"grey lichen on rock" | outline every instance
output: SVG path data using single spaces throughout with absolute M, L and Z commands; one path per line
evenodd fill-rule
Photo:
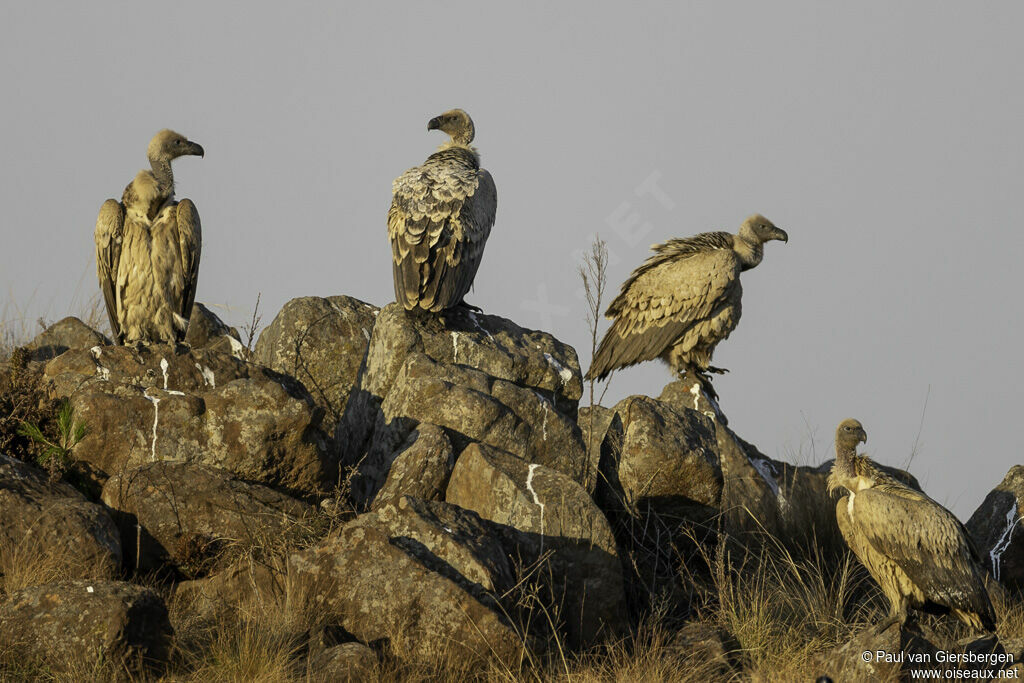
M 309 296 L 290 300 L 262 332 L 255 345 L 255 360 L 265 366 L 296 378 L 303 383 L 318 405 L 326 411 L 325 427 L 332 431 L 343 414 L 349 395 L 354 387 L 379 311 L 375 306 L 348 296 L 315 297 Z

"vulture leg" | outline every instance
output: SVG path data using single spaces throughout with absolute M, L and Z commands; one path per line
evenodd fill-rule
M 706 372 L 717 374 L 722 375 L 720 374 L 725 374 L 729 372 L 729 370 L 725 368 L 720 368 L 713 366 L 709 366 L 706 368 Z
M 464 299 L 459 301 L 459 303 L 455 306 L 460 307 L 472 312 L 479 313 L 483 313 L 482 308 L 468 303 Z

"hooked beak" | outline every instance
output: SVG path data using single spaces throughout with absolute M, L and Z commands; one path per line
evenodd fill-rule
M 428 131 L 433 130 L 440 130 L 440 117 L 434 117 L 428 121 L 427 128 Z
M 202 146 L 197 143 L 189 141 L 186 154 L 204 157 L 204 150 Z
M 788 243 L 788 234 L 783 230 L 779 228 L 775 228 L 771 233 L 770 240 L 779 240 Z
M 866 444 L 867 440 L 867 436 L 866 432 L 862 429 L 859 431 L 860 441 Z

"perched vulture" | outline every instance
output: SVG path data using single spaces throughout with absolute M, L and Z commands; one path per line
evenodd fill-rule
M 848 419 L 840 423 L 836 435 L 836 458 L 827 483 L 830 493 L 842 487 L 850 493 L 837 501 L 836 512 L 838 526 L 847 544 L 879 585 L 891 604 L 890 619 L 880 624 L 880 629 L 906 621 L 909 607 L 940 613 L 951 613 L 974 629 L 994 630 L 995 615 L 984 581 L 984 574 L 977 552 L 964 527 L 953 514 L 923 493 L 909 487 L 880 471 L 870 459 L 856 453 L 857 445 L 868 438 L 859 420 Z
M 763 258 L 763 243 L 772 240 L 788 241 L 788 235 L 761 215 L 755 215 L 745 220 L 736 235 L 725 232 L 710 232 L 673 240 L 651 247 L 655 253 L 633 272 L 607 310 L 605 316 L 615 321 L 602 340 L 587 375 L 588 379 L 603 379 L 614 370 L 660 357 L 681 376 L 688 368 L 699 374 L 724 371 L 709 365 L 716 345 L 729 336 L 739 321 L 741 309 L 740 273 L 758 265 Z
M 473 122 L 467 113 L 459 109 L 453 109 L 431 119 L 426 126 L 428 130 L 441 130 L 452 138 L 421 165 L 408 170 L 393 182 L 393 199 L 388 215 L 388 235 L 392 250 L 394 283 L 396 299 L 407 310 L 441 311 L 465 304 L 464 298 L 473 284 L 496 213 L 496 189 L 490 174 L 480 167 L 479 153 L 471 145 L 475 132 Z
M 204 156 L 201 146 L 170 130 L 162 130 L 153 137 L 147 149 L 151 170 L 141 170 L 124 190 L 121 202 L 109 198 L 103 205 L 97 220 L 95 235 L 98 278 L 104 297 L 113 336 L 118 344 L 141 341 L 172 342 L 184 340 L 195 296 L 201 248 L 201 230 L 199 216 L 191 200 L 174 201 L 174 180 L 171 168 L 171 161 L 183 155 Z

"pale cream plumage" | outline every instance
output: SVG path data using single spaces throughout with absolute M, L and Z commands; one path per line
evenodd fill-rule
M 905 622 L 910 608 L 950 611 L 963 622 L 977 629 L 994 630 L 995 614 L 984 583 L 984 572 L 966 530 L 953 514 L 923 493 L 909 487 L 883 472 L 866 456 L 856 454 L 857 444 L 866 440 L 866 433 L 858 420 L 848 419 L 839 424 L 836 435 L 836 460 L 828 481 L 829 491 L 845 488 L 848 492 L 836 505 L 837 524 L 847 544 L 879 585 L 890 602 L 891 614 L 889 622 Z
M 109 198 L 102 206 L 97 220 L 95 234 L 98 279 L 103 293 L 113 336 L 118 343 L 142 341 L 171 342 L 184 340 L 195 295 L 201 249 L 201 225 L 195 205 L 189 200 L 175 201 L 171 161 L 183 155 L 204 155 L 203 147 L 170 130 L 162 130 L 151 141 L 146 152 L 152 169 L 140 171 L 124 191 L 121 202 Z
M 740 283 L 740 273 L 758 265 L 763 258 L 763 243 L 770 240 L 788 241 L 788 235 L 762 216 L 756 214 L 745 221 L 736 235 L 724 232 L 710 232 L 653 246 L 655 254 L 633 272 L 605 314 L 615 321 L 603 338 L 586 377 L 602 379 L 614 370 L 661 357 L 680 375 L 688 368 L 700 373 L 718 370 L 709 366 L 715 346 L 729 335 L 740 319 L 742 289 Z

